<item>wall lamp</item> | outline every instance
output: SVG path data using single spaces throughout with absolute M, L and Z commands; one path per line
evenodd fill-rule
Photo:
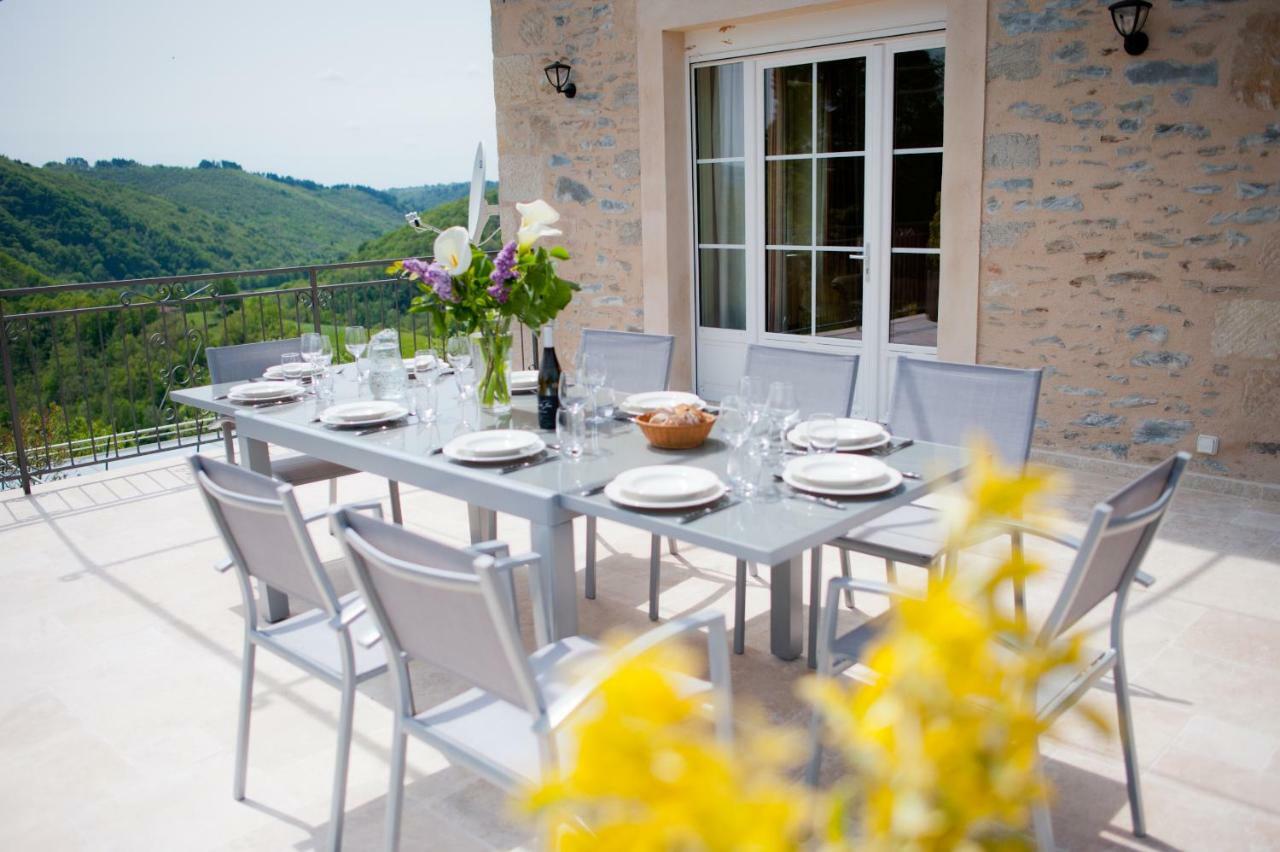
M 1113 24 L 1118 33 L 1123 36 L 1125 51 L 1130 55 L 1141 55 L 1149 46 L 1149 37 L 1143 32 L 1152 4 L 1146 0 L 1120 0 L 1108 6 Z
M 544 72 L 548 80 L 557 93 L 564 94 L 566 98 L 574 98 L 576 94 L 576 85 L 570 81 L 572 72 L 571 65 L 558 61 L 545 67 Z

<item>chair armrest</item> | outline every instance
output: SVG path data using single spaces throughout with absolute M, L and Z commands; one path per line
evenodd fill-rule
M 225 558 L 214 565 L 214 569 L 220 573 L 225 573 L 233 567 L 233 562 L 231 558 Z
M 330 619 L 328 623 L 331 628 L 339 632 L 350 629 L 351 625 L 358 619 L 367 613 L 367 606 L 363 599 L 357 599 L 342 609 L 334 618 Z M 370 648 L 379 642 L 382 638 L 380 633 L 375 629 L 369 629 L 360 636 L 354 637 L 363 647 Z
M 1135 572 L 1134 581 L 1145 588 L 1151 587 L 1156 581 L 1156 577 L 1141 570 Z
M 604 681 L 615 672 L 618 666 L 635 658 L 657 646 L 684 634 L 712 627 L 717 622 L 723 626 L 723 617 L 719 612 L 703 611 L 672 620 L 637 637 L 615 652 L 599 660 L 602 664 L 597 666 L 580 679 L 546 709 L 546 730 L 554 731 L 564 724 L 575 711 L 584 704 L 597 692 Z
M 382 503 L 377 499 L 354 503 L 343 504 L 340 508 L 349 508 L 361 511 L 367 511 L 379 519 L 383 519 Z M 310 524 L 316 521 L 329 518 L 334 507 L 327 507 L 303 516 L 304 524 Z
M 468 549 L 481 554 L 488 555 L 499 558 L 508 556 L 510 551 L 509 546 L 506 542 L 499 540 L 489 540 L 468 545 Z
M 996 528 L 1006 533 L 1013 534 L 1019 533 L 1033 536 L 1050 541 L 1075 550 L 1080 549 L 1080 541 L 1072 536 L 1048 530 L 1020 521 L 1000 521 L 993 524 Z
M 885 582 L 866 579 L 837 577 L 830 580 L 828 584 L 828 602 L 845 591 L 857 591 L 878 594 L 893 598 L 924 599 L 924 594 Z

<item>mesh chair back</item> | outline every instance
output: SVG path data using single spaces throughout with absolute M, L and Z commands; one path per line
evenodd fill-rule
M 1056 635 L 1069 628 L 1110 595 L 1128 587 L 1137 572 L 1172 498 L 1189 457 L 1180 452 L 1145 474 L 1096 507 L 1079 555 L 1069 575 L 1046 629 Z
M 586 329 L 582 332 L 579 352 L 601 355 L 606 367 L 608 386 L 620 392 L 635 393 L 667 389 L 668 385 L 674 341 L 673 336 L 604 330 Z
M 267 367 L 280 364 L 281 354 L 300 352 L 300 338 L 287 339 L 218 347 L 206 347 L 205 352 L 211 383 L 215 384 L 259 378 Z
M 792 383 L 802 418 L 817 412 L 829 412 L 837 416 L 846 416 L 851 411 L 859 361 L 859 356 L 818 352 L 752 344 L 747 349 L 745 375 L 768 382 L 781 381 Z
M 444 670 L 528 710 L 533 689 L 514 612 L 489 573 L 493 559 L 424 538 L 401 527 L 347 509 L 336 513 L 335 524 L 348 554 L 354 578 L 391 650 L 389 657 L 401 654 Z
M 300 518 L 291 488 L 270 478 L 221 461 L 193 455 L 190 460 L 196 479 L 234 561 L 249 575 L 314 607 L 336 613 L 336 596 L 326 577 L 313 568 L 320 564 L 308 537 L 300 539 L 290 515 Z
M 1020 369 L 942 362 L 899 357 L 890 413 L 890 426 L 895 435 L 960 447 L 978 437 L 986 441 L 1006 464 L 1024 466 L 1030 452 L 1042 373 L 1041 369 Z

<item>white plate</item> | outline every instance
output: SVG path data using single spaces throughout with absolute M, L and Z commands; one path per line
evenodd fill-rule
M 460 454 L 477 458 L 504 457 L 516 453 L 524 453 L 532 446 L 540 441 L 537 435 L 527 431 L 511 429 L 495 429 L 464 434 L 450 442 Z
M 329 425 L 346 426 L 360 426 L 380 423 L 406 416 L 409 411 L 395 402 L 374 400 L 344 403 L 332 406 L 321 413 L 321 421 Z
M 686 392 L 656 391 L 634 394 L 630 395 L 623 400 L 620 406 L 622 410 L 632 414 L 641 414 L 664 408 L 670 408 L 683 404 L 691 405 L 701 410 L 706 404 L 695 394 Z
M 705 498 L 723 485 L 715 474 L 703 469 L 680 465 L 656 465 L 632 469 L 618 475 L 613 481 L 627 498 L 644 502 L 665 504 Z
M 537 455 L 547 447 L 539 436 L 533 435 L 534 442 L 523 449 L 501 456 L 476 456 L 458 448 L 459 442 L 474 435 L 483 433 L 471 433 L 454 439 L 445 445 L 442 452 L 445 457 L 455 461 L 486 464 L 493 463 L 509 462 Z
M 836 418 L 837 449 L 846 452 L 863 450 L 885 445 L 891 436 L 878 423 L 850 418 Z M 791 429 L 788 434 L 788 439 L 795 447 L 808 448 L 808 422 L 802 422 Z
M 614 481 L 605 486 L 604 492 L 606 496 L 614 502 L 625 507 L 631 508 L 664 510 L 687 509 L 711 503 L 719 499 L 728 491 L 728 487 L 722 484 L 710 493 L 681 501 L 669 502 L 654 502 L 636 499 L 629 496 Z
M 289 381 L 265 381 L 263 382 L 245 383 L 231 387 L 228 391 L 228 398 L 233 401 L 248 402 L 271 401 L 286 398 L 300 394 L 304 391 L 297 383 Z
M 282 364 L 268 366 L 263 373 L 263 377 L 270 380 L 290 379 L 297 378 L 310 377 L 320 372 L 320 368 L 314 366 L 309 364 L 300 364 L 295 375 L 286 377 L 286 373 Z
M 514 392 L 525 392 L 537 390 L 538 376 L 538 371 L 534 370 L 528 370 L 526 371 L 515 371 L 510 374 L 510 389 Z
M 784 467 L 797 481 L 813 486 L 843 488 L 856 488 L 884 481 L 890 468 L 880 460 L 863 456 L 826 453 L 794 458 Z
M 785 467 L 782 476 L 784 482 L 794 488 L 799 490 L 821 495 L 834 496 L 867 496 L 891 491 L 900 485 L 903 478 L 901 473 L 895 469 L 888 468 L 888 477 L 881 481 L 857 487 L 841 488 L 814 485 L 796 480 Z

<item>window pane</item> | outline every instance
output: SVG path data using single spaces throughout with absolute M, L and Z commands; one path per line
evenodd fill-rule
M 811 251 L 786 251 L 772 250 L 766 252 L 766 330 L 770 332 L 809 334 L 811 327 Z
M 816 211 L 818 219 L 817 232 L 819 245 L 862 246 L 864 239 L 864 159 L 860 157 L 821 159 L 817 164 L 818 181 Z
M 890 320 L 889 341 L 895 343 L 936 347 L 937 341 L 938 301 L 940 256 L 933 254 L 903 254 L 895 253 L 891 255 L 890 306 Z
M 696 157 L 700 159 L 743 156 L 742 63 L 723 65 L 695 69 L 695 101 L 697 112 L 697 132 Z
M 699 262 L 700 326 L 707 327 L 745 330 L 746 324 L 745 261 L 745 249 L 699 249 Z
M 765 155 L 807 153 L 811 151 L 812 114 L 812 65 L 806 64 L 794 66 L 767 69 L 764 74 L 765 88 Z
M 940 200 L 942 165 L 942 154 L 906 154 L 893 156 L 892 247 L 938 248 L 940 244 Z
M 865 58 L 858 57 L 842 60 L 819 63 L 817 74 L 817 152 L 863 151 L 865 147 Z
M 698 165 L 698 242 L 703 243 L 723 243 L 744 244 L 744 164 L 740 162 Z
M 795 160 L 767 161 L 765 167 L 766 242 L 770 244 L 797 245 L 812 245 L 812 230 L 811 188 L 812 160 Z
M 817 252 L 817 333 L 824 336 L 858 340 L 862 338 L 862 260 L 851 256 L 848 252 L 829 252 Z
M 945 52 L 943 48 L 896 53 L 894 58 L 894 148 L 941 147 L 943 143 L 943 88 Z

